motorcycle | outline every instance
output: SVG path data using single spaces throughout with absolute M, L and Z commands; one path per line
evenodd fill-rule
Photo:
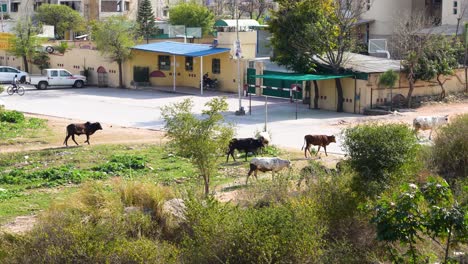
M 206 89 L 211 89 L 215 90 L 218 89 L 218 80 L 216 78 L 214 79 L 209 78 L 206 74 L 203 78 L 203 88 Z

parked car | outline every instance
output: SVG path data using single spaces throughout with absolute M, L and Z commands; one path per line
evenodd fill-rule
M 68 71 L 64 69 L 43 69 L 43 75 L 30 75 L 30 83 L 38 89 L 46 89 L 50 86 L 70 86 L 78 88 L 82 88 L 86 85 L 87 81 L 86 77 L 81 75 L 73 75 Z
M 12 82 L 16 74 L 18 79 L 21 83 L 28 83 L 30 82 L 30 78 L 28 73 L 9 66 L 0 66 L 0 83 L 12 83 Z

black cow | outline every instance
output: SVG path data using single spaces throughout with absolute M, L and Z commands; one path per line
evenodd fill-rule
M 79 135 L 84 134 L 86 135 L 86 141 L 83 143 L 88 143 L 88 145 L 90 144 L 89 140 L 89 136 L 93 134 L 98 130 L 102 130 L 102 127 L 99 122 L 92 123 L 88 122 L 85 123 L 69 124 L 66 129 L 67 129 L 67 134 L 66 136 L 63 145 L 64 143 L 67 147 L 68 146 L 67 142 L 70 136 L 71 136 L 73 141 L 78 145 L 80 145 L 76 142 L 75 137 L 75 135 Z
M 265 142 L 263 138 L 256 139 L 254 138 L 234 138 L 230 141 L 229 145 L 229 149 L 227 153 L 227 158 L 226 162 L 228 162 L 229 156 L 230 154 L 234 160 L 235 161 L 236 161 L 234 156 L 233 154 L 236 149 L 239 151 L 244 151 L 245 153 L 245 159 L 247 162 L 247 155 L 250 151 L 256 155 L 257 155 L 257 151 L 261 148 L 265 146 Z

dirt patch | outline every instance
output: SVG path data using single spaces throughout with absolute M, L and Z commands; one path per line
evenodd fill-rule
M 139 144 L 144 143 L 159 144 L 163 144 L 167 139 L 164 132 L 155 130 L 132 128 L 106 124 L 101 123 L 103 130 L 98 131 L 89 138 L 92 145 L 111 144 Z M 36 150 L 65 147 L 63 143 L 66 133 L 66 126 L 71 123 L 86 122 L 86 121 L 71 119 L 54 117 L 34 114 L 24 114 L 28 117 L 34 117 L 44 119 L 46 119 L 48 126 L 51 130 L 52 135 L 46 140 L 41 140 L 25 143 L 20 143 L 2 146 L 0 149 L 0 153 L 7 153 L 12 152 Z M 84 135 L 76 137 L 76 141 L 81 145 L 85 144 L 86 137 Z M 74 146 L 75 144 L 70 138 L 68 142 L 69 146 Z
M 32 215 L 30 216 L 19 216 L 15 218 L 15 220 L 5 225 L 1 226 L 0 230 L 4 231 L 8 233 L 21 234 L 29 231 L 33 228 L 37 221 L 37 219 L 36 215 Z

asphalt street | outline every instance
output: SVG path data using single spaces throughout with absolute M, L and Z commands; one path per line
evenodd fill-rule
M 172 93 L 163 91 L 89 87 L 81 89 L 62 88 L 43 90 L 37 90 L 32 87 L 28 87 L 24 96 L 15 95 L 10 96 L 4 92 L 0 94 L 0 98 L 4 103 L 6 108 L 26 112 L 68 118 L 72 120 L 85 120 L 129 127 L 156 129 L 164 129 L 164 122 L 161 117 L 161 107 L 171 103 L 179 102 L 186 98 L 191 98 L 194 103 L 194 112 L 201 113 L 205 103 L 217 96 L 226 96 L 230 110 L 224 113 L 227 121 L 236 125 L 236 136 L 241 137 L 252 137 L 256 131 L 263 131 L 265 124 L 265 97 L 252 97 L 251 104 L 251 115 L 249 112 L 250 106 L 249 97 L 242 97 L 242 105 L 246 111 L 246 116 L 235 116 L 235 111 L 239 109 L 239 100 L 236 94 L 231 94 L 215 92 L 205 92 L 203 96 L 195 94 L 196 90 L 187 88 L 177 88 L 179 93 Z M 271 133 L 273 144 L 283 147 L 300 149 L 303 143 L 304 134 L 324 134 L 337 136 L 337 144 L 332 144 L 326 149 L 330 152 L 342 154 L 340 133 L 341 127 L 336 124 L 343 120 L 350 124 L 363 116 L 359 115 L 320 110 L 312 110 L 300 102 L 297 105 L 297 121 L 296 117 L 296 105 L 288 100 L 269 97 L 267 105 L 267 130 Z

